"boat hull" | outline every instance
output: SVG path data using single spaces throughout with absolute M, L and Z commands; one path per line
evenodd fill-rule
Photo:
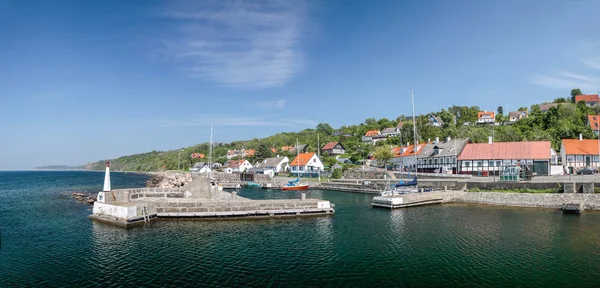
M 309 186 L 307 185 L 299 185 L 297 186 L 284 186 L 280 189 L 285 190 L 308 190 Z

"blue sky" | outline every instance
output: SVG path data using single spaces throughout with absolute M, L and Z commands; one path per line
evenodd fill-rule
M 0 170 L 25 169 L 40 165 L 63 164 L 72 165 L 154 150 L 168 150 L 208 141 L 210 120 L 215 124 L 214 139 L 223 142 L 261 137 L 284 131 L 298 131 L 324 121 L 335 127 L 359 123 L 370 117 L 392 119 L 401 114 L 411 114 L 409 88 L 414 88 L 418 115 L 453 105 L 476 105 L 491 111 L 500 105 L 509 110 L 569 95 L 570 89 L 578 87 L 585 93 L 597 93 L 600 83 L 600 28 L 596 14 L 600 9 L 600 1 L 362 1 L 355 0 L 295 1 L 0 1 L 0 161 Z

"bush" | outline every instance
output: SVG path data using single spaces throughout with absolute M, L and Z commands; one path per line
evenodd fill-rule
M 335 179 L 340 179 L 342 176 L 342 170 L 338 168 L 334 170 L 332 174 L 332 178 Z

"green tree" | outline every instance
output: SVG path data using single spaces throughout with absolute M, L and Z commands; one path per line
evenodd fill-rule
M 335 179 L 340 179 L 342 176 L 342 169 L 338 168 L 336 170 L 335 168 L 332 174 L 332 178 Z
M 380 147 L 375 151 L 373 155 L 376 160 L 377 160 L 379 164 L 383 165 L 383 167 L 387 167 L 387 164 L 393 157 L 394 156 L 391 150 L 388 146 L 383 146 L 381 147 Z
M 523 106 L 519 108 L 518 111 L 527 112 L 528 110 L 528 108 Z
M 576 88 L 571 90 L 571 102 L 574 103 L 575 103 L 575 97 L 578 95 L 582 95 L 582 93 L 580 89 Z
M 272 152 L 266 143 L 261 143 L 257 148 L 254 157 L 257 160 L 264 160 L 264 159 L 272 157 L 273 153 Z
M 329 136 L 333 134 L 334 130 L 329 124 L 325 123 L 320 123 L 316 126 L 316 130 L 322 134 L 323 135 L 325 135 Z
M 554 103 L 564 103 L 568 102 L 566 98 L 562 97 L 558 97 L 560 98 L 555 98 L 553 102 Z

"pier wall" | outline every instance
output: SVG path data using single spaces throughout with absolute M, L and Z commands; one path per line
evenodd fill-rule
M 274 200 L 222 201 L 208 201 L 185 199 L 178 201 L 178 199 L 170 199 L 162 201 L 156 201 L 156 212 L 161 213 L 212 212 L 225 212 L 248 211 L 256 211 L 296 209 L 312 209 L 319 208 L 319 205 L 323 205 L 326 201 L 315 199 L 308 199 L 304 200 L 296 199 Z
M 444 203 L 467 203 L 525 207 L 552 208 L 560 208 L 564 203 L 577 202 L 583 202 L 585 210 L 600 210 L 600 194 L 574 194 L 552 193 L 514 193 L 492 192 L 463 192 L 453 191 L 451 192 L 429 192 L 414 194 L 409 194 L 406 196 L 402 196 L 405 200 L 405 202 L 431 200 L 431 199 L 442 198 Z

